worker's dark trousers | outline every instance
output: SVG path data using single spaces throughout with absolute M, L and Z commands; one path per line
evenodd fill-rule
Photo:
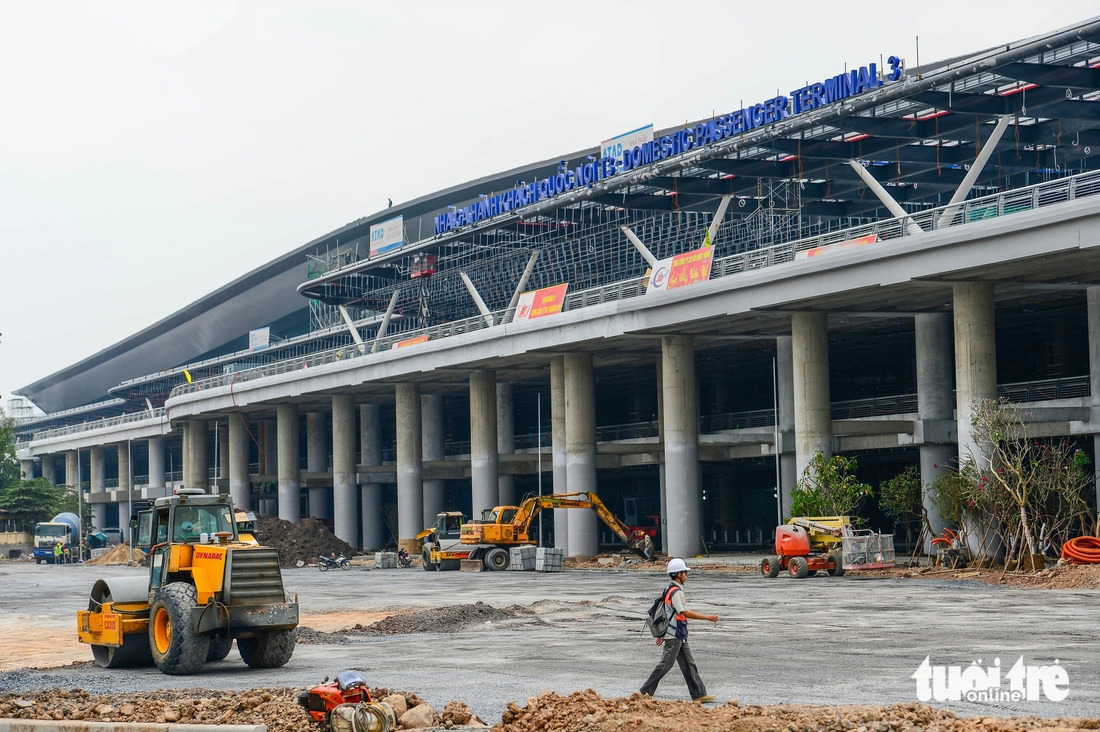
M 674 662 L 678 664 L 687 684 L 691 698 L 696 699 L 707 694 L 705 686 L 700 677 L 691 651 L 686 639 L 666 638 L 662 645 L 663 653 L 660 661 L 641 688 L 641 692 L 652 696 L 656 691 L 659 682 L 672 667 Z

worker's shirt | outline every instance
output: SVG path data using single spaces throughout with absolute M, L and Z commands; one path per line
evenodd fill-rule
M 673 580 L 671 584 L 676 585 L 680 591 L 674 591 L 671 596 L 670 601 L 675 614 L 669 626 L 666 636 L 670 635 L 680 639 L 686 640 L 688 636 L 687 619 L 683 614 L 687 608 L 685 596 L 682 584 Z

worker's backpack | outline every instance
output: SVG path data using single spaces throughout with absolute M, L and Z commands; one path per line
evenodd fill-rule
M 645 623 L 654 638 L 661 638 L 666 634 L 675 612 L 669 600 L 673 592 L 680 589 L 678 585 L 672 583 L 664 591 L 653 603 L 651 607 L 647 612 L 648 617 Z

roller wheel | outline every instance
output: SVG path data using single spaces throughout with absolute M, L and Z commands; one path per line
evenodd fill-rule
M 807 560 L 803 557 L 794 557 L 789 560 L 788 569 L 791 576 L 796 579 L 802 579 L 807 577 L 809 572 Z
M 122 668 L 127 667 L 150 666 L 154 664 L 149 637 L 147 633 L 124 634 L 122 647 L 117 647 L 98 645 L 92 645 L 93 658 L 97 665 L 106 668 Z
M 488 551 L 483 559 L 483 563 L 486 569 L 495 571 L 504 570 L 509 566 L 510 560 L 509 552 L 503 548 L 497 547 Z
M 284 665 L 291 659 L 297 639 L 298 631 L 296 629 L 271 631 L 252 637 L 242 637 L 237 639 L 237 645 L 241 656 L 247 665 L 253 668 L 276 668 Z
M 761 562 L 760 569 L 762 576 L 770 578 L 777 578 L 782 569 L 781 559 L 777 556 L 767 556 Z
M 227 657 L 231 650 L 233 642 L 232 638 L 228 638 L 224 639 L 215 637 L 210 637 L 209 649 L 206 658 L 206 662 L 211 662 L 223 660 Z
M 441 564 L 440 571 L 456 571 L 460 570 L 461 564 L 461 560 L 456 559 L 452 560 L 444 560 Z
M 150 612 L 149 635 L 151 649 L 154 661 L 161 672 L 172 675 L 184 675 L 196 673 L 206 661 L 210 644 L 210 636 L 194 634 L 191 622 L 191 611 L 196 604 L 197 594 L 194 586 L 180 582 L 167 584 L 158 592 Z
M 422 550 L 422 566 L 425 571 L 438 571 L 438 566 L 431 561 L 430 551 L 430 547 L 425 546 Z

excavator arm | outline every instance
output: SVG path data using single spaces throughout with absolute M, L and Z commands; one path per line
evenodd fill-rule
M 515 520 L 522 523 L 522 529 L 525 534 L 540 510 L 559 508 L 587 508 L 593 510 L 599 517 L 629 548 L 640 556 L 646 559 L 644 535 L 635 535 L 629 526 L 612 513 L 596 494 L 588 492 L 576 492 L 578 493 L 556 494 L 530 497 L 522 503 Z

